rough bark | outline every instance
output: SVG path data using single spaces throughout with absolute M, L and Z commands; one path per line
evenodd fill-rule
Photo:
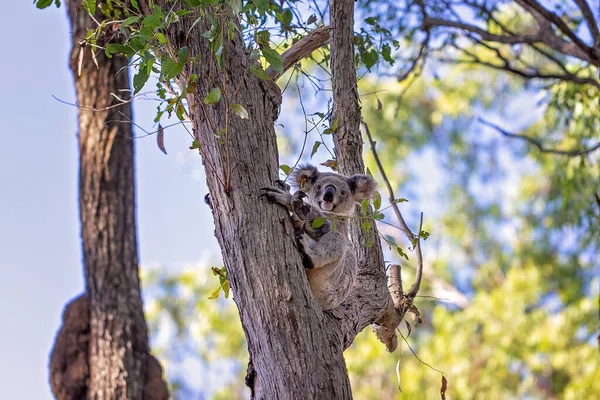
M 127 99 L 129 84 L 126 59 L 117 57 L 110 59 L 105 57 L 103 51 L 96 51 L 96 63 L 92 58 L 90 48 L 79 45 L 93 23 L 78 1 L 71 0 L 67 3 L 72 29 L 73 46 L 70 63 L 74 76 L 79 108 L 79 140 L 80 160 L 79 183 L 81 230 L 86 293 L 67 306 L 51 357 L 50 378 L 54 395 L 58 399 L 168 399 L 168 394 L 160 366 L 149 354 L 147 326 L 144 318 L 138 270 L 135 206 L 134 148 L 131 124 L 117 122 L 132 119 L 131 103 L 121 104 L 111 93 Z M 98 12 L 97 19 L 103 18 Z

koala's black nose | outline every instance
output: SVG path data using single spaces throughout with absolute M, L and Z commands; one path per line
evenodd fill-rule
M 323 194 L 323 200 L 327 202 L 332 202 L 336 191 L 334 186 L 330 185 L 325 188 L 324 196 Z

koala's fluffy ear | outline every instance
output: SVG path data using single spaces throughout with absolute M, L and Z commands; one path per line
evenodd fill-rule
M 377 185 L 373 178 L 369 177 L 368 175 L 358 174 L 359 175 L 354 175 L 348 178 L 350 188 L 354 194 L 355 202 L 362 202 L 362 200 L 372 197 L 377 186 Z
M 310 164 L 305 164 L 297 167 L 292 174 L 292 184 L 297 188 L 305 192 L 309 190 L 317 179 L 319 175 L 318 169 L 314 166 Z

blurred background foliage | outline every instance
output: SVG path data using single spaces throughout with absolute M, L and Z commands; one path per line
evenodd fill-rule
M 449 14 L 497 33 L 532 31 L 536 27 L 533 18 L 510 1 L 396 2 L 361 0 L 357 3 L 357 63 L 363 116 L 377 142 L 377 150 L 397 196 L 410 200 L 400 206 L 416 230 L 420 211 L 425 212 L 425 229 L 432 235 L 423 245 L 425 268 L 420 296 L 415 300 L 423 321 L 421 325 L 409 317 L 400 330 L 404 339 L 396 352 L 390 355 L 367 328 L 345 353 L 355 399 L 421 399 L 440 398 L 441 371 L 448 379 L 448 399 L 590 399 L 600 395 L 600 371 L 597 348 L 600 228 L 600 150 L 564 155 L 556 152 L 592 148 L 600 137 L 600 86 L 597 66 L 543 46 L 509 45 L 494 47 L 467 32 L 425 29 L 416 4 L 423 4 L 430 17 L 461 4 L 465 9 Z M 248 396 L 243 379 L 247 362 L 246 344 L 233 299 L 208 300 L 220 283 L 209 270 L 218 260 L 202 260 L 201 264 L 171 276 L 156 268 L 143 274 L 147 313 L 156 352 L 166 365 L 175 398 L 235 399 Z M 329 101 L 328 49 L 324 47 L 280 79 L 285 101 L 278 124 L 282 162 L 293 167 L 299 158 L 317 163 L 331 158 L 332 143 L 326 132 Z M 546 4 L 587 40 L 581 14 L 571 2 L 559 1 Z M 405 286 L 412 283 L 413 264 L 386 250 L 387 261 L 401 264 Z M 391 215 L 378 228 L 408 248 Z M 291 2 L 295 20 L 307 20 L 315 9 L 310 3 Z M 366 144 L 364 157 L 375 178 L 380 179 L 371 151 Z M 563 71 L 593 83 L 545 77 Z M 185 374 L 193 366 L 203 371 L 202 376 Z M 506 70 L 505 66 L 532 74 L 527 76 Z M 540 50 L 561 61 L 555 63 Z M 313 155 L 314 142 L 322 142 Z M 418 54 L 427 39 L 427 50 Z

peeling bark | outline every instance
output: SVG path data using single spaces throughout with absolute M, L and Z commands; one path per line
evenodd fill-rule
M 68 0 L 67 5 L 72 26 L 73 45 L 70 63 L 74 76 L 79 108 L 79 140 L 80 160 L 79 183 L 81 230 L 86 288 L 86 292 L 66 307 L 61 328 L 51 355 L 50 379 L 56 399 L 168 399 L 167 391 L 158 362 L 149 355 L 148 336 L 143 310 L 138 270 L 135 205 L 134 148 L 131 124 L 117 122 L 132 119 L 131 103 L 120 104 L 111 94 L 127 99 L 129 84 L 126 59 L 116 57 L 108 60 L 102 50 L 96 52 L 96 66 L 89 47 L 81 47 L 79 43 L 94 24 L 76 0 Z M 102 15 L 97 12 L 96 18 L 102 20 Z

